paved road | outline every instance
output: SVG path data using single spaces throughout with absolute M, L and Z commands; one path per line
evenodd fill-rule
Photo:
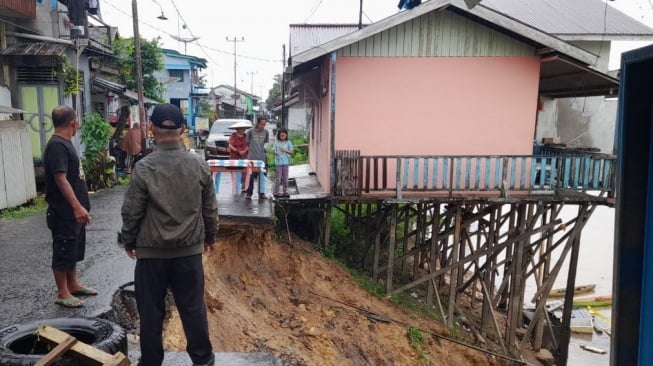
M 97 316 L 109 310 L 112 296 L 119 286 L 133 279 L 134 261 L 128 258 L 122 249 L 116 243 L 116 234 L 121 225 L 120 209 L 126 186 L 114 187 L 91 195 L 91 223 L 87 228 L 87 246 L 86 259 L 78 265 L 79 279 L 84 284 L 96 288 L 99 292 L 98 296 L 85 298 L 86 306 L 76 309 L 66 309 L 54 304 L 56 290 L 50 265 L 51 257 L 51 234 L 45 223 L 45 214 L 41 213 L 20 219 L 0 219 L 0 279 L 0 328 L 24 321 L 60 317 Z
M 118 186 L 91 195 L 91 223 L 87 228 L 87 246 L 86 259 L 78 265 L 80 282 L 97 289 L 100 295 L 85 298 L 86 303 L 84 307 L 75 309 L 67 309 L 54 304 L 56 293 L 53 276 L 50 268 L 51 254 L 51 234 L 45 223 L 45 212 L 19 219 L 0 219 L 0 329 L 11 325 L 28 321 L 62 317 L 96 317 L 110 310 L 113 295 L 120 285 L 132 281 L 135 261 L 128 258 L 121 247 L 116 244 L 117 232 L 123 224 L 119 213 L 127 186 Z M 272 355 L 265 353 L 216 353 L 216 362 L 221 365 L 240 366 L 248 365 L 255 366 L 281 365 L 280 361 Z M 167 352 L 164 366 L 190 365 L 190 360 L 186 353 Z M 139 352 L 137 345 L 129 343 L 129 358 L 133 360 L 138 359 Z

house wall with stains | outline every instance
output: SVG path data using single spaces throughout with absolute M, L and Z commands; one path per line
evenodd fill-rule
M 535 57 L 477 57 L 399 58 L 342 57 L 338 59 L 336 102 L 336 149 L 359 149 L 362 154 L 377 155 L 403 154 L 408 155 L 498 155 L 531 154 L 535 123 L 539 73 L 539 59 Z
M 536 118 L 539 74 L 539 58 L 534 57 L 440 57 L 436 58 L 338 57 L 335 76 L 335 150 L 360 150 L 362 155 L 531 155 Z M 323 148 L 329 145 L 330 112 L 329 95 L 322 100 L 316 136 L 319 140 L 314 142 L 311 164 L 324 188 L 330 187 L 330 159 L 329 150 Z

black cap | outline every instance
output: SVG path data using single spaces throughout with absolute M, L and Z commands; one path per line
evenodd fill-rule
M 165 129 L 176 129 L 181 128 L 184 124 L 184 117 L 182 113 L 178 107 L 172 104 L 165 103 L 167 104 L 160 104 L 156 105 L 151 115 L 150 119 L 154 126 Z

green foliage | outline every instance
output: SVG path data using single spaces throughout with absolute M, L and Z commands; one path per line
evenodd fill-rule
M 424 336 L 419 328 L 411 326 L 408 330 L 407 335 L 411 346 L 420 352 L 421 358 L 425 361 L 424 365 L 430 365 L 429 358 L 429 354 L 425 347 L 424 340 L 425 342 Z
M 273 78 L 275 82 L 274 82 L 272 87 L 269 91 L 266 101 L 267 110 L 268 110 L 272 111 L 273 109 L 274 102 L 281 96 L 282 89 L 281 87 L 282 77 L 280 74 L 276 74 Z
M 300 133 L 290 133 L 289 139 L 293 145 L 294 149 L 294 153 L 291 158 L 291 165 L 295 165 L 306 164 L 308 161 L 308 156 L 304 146 L 307 146 L 308 139 Z M 275 157 L 273 149 L 274 149 L 273 144 L 267 144 L 266 153 L 268 172 L 276 172 Z
M 308 140 L 303 134 L 299 133 L 292 133 L 291 131 L 289 138 L 294 148 L 294 153 L 292 157 L 291 165 L 295 165 L 306 164 L 308 161 L 308 153 L 307 148 L 308 144 Z
M 113 171 L 113 163 L 107 153 L 107 148 L 111 134 L 110 126 L 102 117 L 99 113 L 94 112 L 84 115 L 84 122 L 81 126 L 81 140 L 85 147 L 82 162 L 83 167 L 88 185 L 90 190 L 94 190 L 101 189 L 113 186 L 115 182 Z
M 119 176 L 117 177 L 117 181 L 118 185 L 128 185 L 130 182 L 130 175 L 127 175 L 123 176 Z
M 386 292 L 384 287 L 380 283 L 372 281 L 373 280 L 355 271 L 348 269 L 348 272 L 352 275 L 359 285 L 363 288 L 369 293 L 377 297 L 382 297 Z
M 159 44 L 160 38 L 156 38 L 150 41 L 141 39 L 141 60 L 143 80 L 144 95 L 149 98 L 162 101 L 162 96 L 165 89 L 154 76 L 154 72 L 163 69 L 163 52 Z M 120 83 L 124 85 L 129 89 L 133 90 L 137 90 L 136 79 L 136 70 L 134 37 L 126 39 L 120 39 L 113 42 L 113 49 L 115 54 L 119 56 L 117 61 L 120 72 L 118 78 Z
M 411 326 L 408 330 L 408 336 L 411 346 L 415 347 L 416 348 L 424 343 L 424 337 L 422 333 L 419 328 Z
M 24 205 L 12 208 L 5 209 L 0 211 L 0 218 L 8 219 L 9 218 L 21 218 L 29 216 L 36 213 L 44 211 L 47 207 L 47 203 L 45 201 L 44 196 L 39 196 L 31 201 Z
M 57 66 L 53 70 L 53 74 L 58 77 L 62 77 L 64 82 L 64 96 L 77 95 L 79 90 L 79 85 L 83 82 L 83 78 L 76 67 L 73 66 L 68 60 L 64 54 L 57 59 Z
M 349 237 L 349 232 L 344 213 L 338 210 L 332 210 L 331 222 L 330 241 L 329 246 L 333 247 L 332 252 L 333 250 L 334 255 L 338 256 L 343 254 L 345 248 L 349 245 L 351 241 Z

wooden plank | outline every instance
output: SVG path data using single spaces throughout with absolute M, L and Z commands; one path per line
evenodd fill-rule
M 520 188 L 524 188 L 526 187 L 525 182 L 526 184 L 526 166 L 527 168 L 526 161 L 527 160 L 525 157 L 521 157 L 521 163 Z
M 427 157 L 423 159 L 423 178 L 422 187 L 425 191 L 429 188 L 428 181 L 429 171 L 429 167 L 430 159 Z
M 589 155 L 587 155 L 584 159 L 584 172 L 583 177 L 584 175 L 583 182 L 583 188 L 588 189 L 586 188 L 590 188 L 590 181 L 591 163 L 591 159 Z
M 111 361 L 110 365 L 119 366 L 132 365 L 127 357 L 119 351 L 115 356 L 107 353 L 82 342 L 75 342 L 68 351 L 80 356 L 86 360 L 95 361 L 95 363 L 82 363 L 85 365 L 104 365 Z M 40 338 L 52 343 L 57 344 L 65 343 L 70 336 L 70 335 L 62 331 L 44 324 L 40 326 L 36 332 Z
M 460 235 L 462 216 L 462 211 L 460 205 L 456 205 L 455 227 L 454 231 L 453 248 L 451 255 L 452 255 L 452 264 L 454 264 L 451 269 L 450 278 L 450 288 L 448 309 L 447 326 L 451 329 L 454 325 L 454 312 L 457 298 L 456 293 L 459 267 L 458 264 L 458 258 L 460 242 Z
M 558 178 L 558 169 L 557 171 L 558 163 L 558 159 L 554 157 L 553 158 L 549 158 L 550 164 L 550 187 L 553 188 L 557 185 L 556 181 Z
M 599 189 L 599 181 L 601 164 L 601 160 L 600 159 L 597 159 L 593 160 L 593 165 L 592 170 L 593 174 L 591 187 L 595 189 Z
M 386 294 L 390 294 L 392 290 L 393 286 L 392 281 L 393 281 L 394 259 L 394 254 L 396 243 L 397 214 L 397 203 L 393 203 L 391 207 L 391 221 L 389 235 L 388 260 L 388 268 L 386 276 Z
M 449 180 L 449 164 L 450 158 L 448 157 L 444 157 L 443 159 L 443 163 L 442 176 L 443 174 L 442 183 L 442 187 L 443 189 L 447 189 L 451 187 Z
M 482 163 L 482 158 L 480 157 L 476 157 L 475 176 L 474 182 L 475 180 L 474 187 L 475 189 L 479 189 L 480 185 L 481 167 Z
M 61 356 L 65 353 L 76 343 L 77 343 L 77 339 L 72 336 L 67 335 L 65 339 L 60 343 L 56 347 L 46 354 L 47 355 L 37 362 L 35 366 L 48 366 L 54 363 Z
M 462 158 L 457 156 L 454 160 L 455 164 L 455 168 L 454 183 L 452 186 L 457 190 L 460 189 L 461 183 L 462 169 L 461 164 L 462 166 Z
M 433 174 L 432 181 L 433 189 L 436 190 L 439 188 L 438 185 L 438 176 L 439 164 L 437 156 L 432 159 L 433 163 Z
M 417 189 L 418 188 L 419 174 L 419 157 L 418 159 L 417 157 L 413 159 L 413 189 Z

